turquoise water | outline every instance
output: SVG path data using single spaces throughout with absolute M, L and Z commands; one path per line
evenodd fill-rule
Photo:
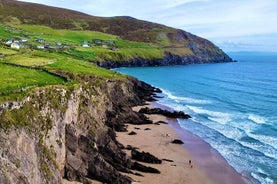
M 161 104 L 167 105 L 177 110 L 182 110 L 192 115 L 192 119 L 191 123 L 179 121 L 182 127 L 199 136 L 220 152 L 221 155 L 240 173 L 245 176 L 252 178 L 249 183 L 277 184 L 277 54 L 231 53 L 230 56 L 239 61 L 234 63 L 209 64 L 180 66 L 135 68 L 124 68 L 116 69 L 117 71 L 131 75 L 162 89 L 164 98 L 158 100 Z

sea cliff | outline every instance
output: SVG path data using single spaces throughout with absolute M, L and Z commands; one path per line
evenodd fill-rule
M 107 183 L 131 183 L 132 179 L 122 174 L 122 172 L 130 173 L 134 163 L 130 160 L 122 150 L 123 146 L 115 139 L 115 130 L 120 131 L 125 131 L 125 123 L 135 122 L 139 124 L 147 123 L 148 120 L 141 114 L 134 112 L 130 107 L 141 104 L 154 93 L 155 89 L 149 85 L 132 78 L 124 80 L 107 79 L 90 76 L 92 77 L 82 78 L 82 84 L 71 88 L 66 88 L 62 86 L 55 86 L 40 88 L 28 95 L 21 103 L 17 102 L 9 102 L 1 106 L 0 113 L 0 156 L 0 183 L 61 183 L 67 181 L 77 181 L 86 183 L 91 179 L 95 179 Z

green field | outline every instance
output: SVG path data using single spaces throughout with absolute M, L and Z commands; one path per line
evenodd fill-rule
M 0 64 L 0 71 L 1 75 L 0 88 L 0 98 L 3 94 L 6 95 L 12 93 L 17 93 L 27 88 L 33 87 L 37 87 L 48 85 L 64 84 L 65 80 L 62 78 L 55 76 L 43 71 L 26 68 L 13 66 L 1 63 Z
M 64 78 L 55 76 L 53 73 L 57 73 L 70 80 L 74 79 L 73 83 L 81 82 L 82 77 L 91 76 L 98 76 L 102 78 L 107 78 L 126 79 L 126 76 L 118 73 L 95 66 L 92 62 L 110 60 L 120 62 L 128 61 L 134 58 L 155 59 L 163 57 L 164 49 L 149 43 L 134 42 L 123 40 L 117 36 L 93 31 L 56 30 L 45 26 L 26 25 L 18 24 L 14 28 L 0 24 L 0 38 L 3 42 L 0 42 L 0 53 L 4 54 L 0 59 L 0 71 L 1 75 L 0 88 L 0 101 L 11 100 L 25 95 L 27 90 L 37 87 L 60 84 L 67 85 L 71 84 L 66 82 Z M 27 39 L 29 44 L 34 46 L 16 50 L 11 49 L 5 44 L 6 40 L 12 38 L 22 38 Z M 115 42 L 116 49 L 112 50 L 112 47 L 95 46 L 88 48 L 80 47 L 82 41 L 86 40 L 91 43 L 93 39 L 98 39 L 106 41 L 110 40 Z M 36 41 L 38 38 L 43 39 L 52 46 L 57 41 L 68 46 L 66 49 L 37 49 L 34 47 L 43 44 Z
M 70 44 L 80 45 L 82 41 L 86 40 L 87 41 L 91 43 L 93 39 L 98 39 L 106 41 L 109 40 L 116 41 L 116 45 L 120 47 L 135 48 L 145 47 L 150 48 L 148 47 L 153 47 L 153 44 L 140 42 L 134 42 L 120 39 L 118 36 L 113 35 L 100 32 L 92 31 L 77 31 L 71 30 L 57 29 L 53 29 L 49 27 L 44 26 L 32 25 L 28 25 L 24 24 L 22 25 L 17 25 L 17 27 L 25 31 L 29 32 L 32 36 L 43 39 L 48 40 L 46 41 L 53 42 L 58 41 Z
M 0 53 L 5 54 L 3 55 L 8 55 L 17 54 L 18 52 L 18 51 L 11 49 L 1 48 L 0 46 Z
M 54 63 L 57 60 L 43 57 L 34 56 L 27 54 L 22 54 L 20 55 L 15 55 L 7 57 L 4 59 L 9 63 L 11 63 L 24 66 L 41 66 Z
M 76 54 L 84 56 L 91 61 L 97 61 L 110 60 L 120 62 L 128 61 L 131 59 L 135 58 L 154 59 L 162 58 L 163 56 L 163 49 L 155 48 L 121 48 L 115 51 L 107 49 L 99 48 L 95 47 L 91 48 L 85 48 L 79 47 L 74 50 L 69 52 L 73 55 L 77 55 Z
M 116 72 L 109 70 L 104 69 L 93 65 L 91 63 L 87 62 L 78 61 L 73 59 L 70 59 L 66 61 L 59 61 L 49 65 L 43 67 L 50 71 L 58 71 L 63 70 L 61 71 L 69 72 L 75 75 L 76 75 L 80 74 L 85 76 L 87 75 L 91 75 L 98 76 L 106 78 L 115 78 L 119 79 L 121 78 L 125 78 L 125 76 Z

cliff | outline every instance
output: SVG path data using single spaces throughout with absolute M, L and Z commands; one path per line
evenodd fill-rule
M 0 183 L 10 184 L 17 183 L 31 184 L 36 183 L 64 183 L 67 181 L 76 181 L 88 183 L 92 178 L 107 183 L 131 183 L 131 178 L 123 175 L 122 172 L 131 173 L 130 169 L 134 164 L 126 156 L 122 150 L 123 146 L 116 141 L 114 131 L 124 131 L 125 127 L 124 123 L 131 122 L 143 123 L 147 121 L 145 117 L 132 111 L 130 107 L 140 104 L 154 92 L 155 88 L 132 78 L 125 80 L 106 79 L 93 76 L 84 78 L 80 76 L 81 84 L 77 87 L 51 86 L 37 89 L 23 99 L 20 103 L 16 102 L 7 102 L 1 105 L 0 112 Z

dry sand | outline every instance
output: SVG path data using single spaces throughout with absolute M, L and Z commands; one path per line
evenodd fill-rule
M 139 148 L 138 150 L 148 152 L 161 159 L 167 159 L 175 161 L 173 162 L 163 161 L 162 164 L 151 164 L 141 163 L 145 165 L 153 167 L 160 170 L 161 174 L 153 174 L 138 172 L 144 176 L 128 175 L 135 180 L 135 183 L 154 184 L 192 184 L 233 183 L 244 183 L 239 174 L 235 172 L 233 168 L 229 166 L 225 160 L 219 157 L 212 151 L 213 149 L 206 143 L 193 135 L 180 136 L 180 134 L 184 134 L 183 130 L 179 128 L 176 119 L 169 119 L 160 115 L 147 115 L 153 122 L 162 121 L 168 122 L 170 124 L 163 124 L 157 125 L 153 124 L 147 125 L 128 125 L 128 132 L 117 132 L 117 140 L 125 146 L 130 145 Z M 188 146 L 195 151 L 190 152 L 181 145 L 169 143 L 174 139 L 181 139 L 186 143 L 187 143 L 184 138 L 188 140 Z M 200 149 L 200 155 L 192 156 L 191 153 Z M 127 134 L 132 131 L 137 132 L 137 135 L 129 135 Z M 210 164 L 211 166 L 211 172 L 206 171 Z M 203 161 L 202 156 L 206 160 L 204 164 L 199 163 Z M 142 107 L 135 107 L 134 110 L 140 109 Z M 190 159 L 193 164 L 188 164 Z M 196 140 L 196 145 L 193 148 L 193 146 Z M 197 144 L 199 140 L 201 144 Z M 226 171 L 231 173 L 226 174 Z M 144 130 L 147 128 L 151 130 Z M 206 152 L 208 156 L 205 155 Z

